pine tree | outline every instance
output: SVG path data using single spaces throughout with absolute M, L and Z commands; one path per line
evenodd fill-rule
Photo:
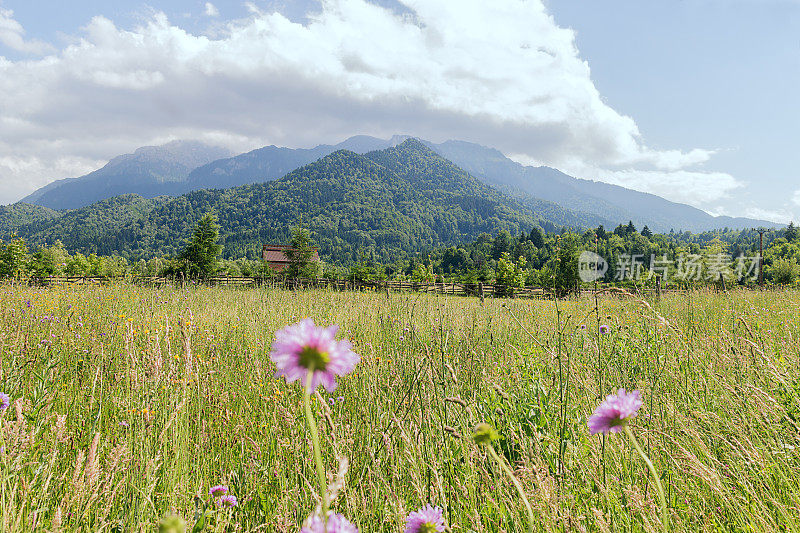
M 312 259 L 315 252 L 314 244 L 309 230 L 301 226 L 295 226 L 292 230 L 292 237 L 290 242 L 291 248 L 287 248 L 283 253 L 290 262 L 285 272 L 288 278 L 311 278 L 317 276 L 318 266 L 316 262 Z
M 793 222 L 790 222 L 785 231 L 785 238 L 790 242 L 794 241 L 798 236 L 798 229 Z
M 183 268 L 188 277 L 206 277 L 214 274 L 217 269 L 217 259 L 223 247 L 217 243 L 220 229 L 216 215 L 206 213 L 194 228 L 192 238 L 186 240 L 186 246 L 179 256 L 179 260 L 183 263 Z
M 597 237 L 597 238 L 601 240 L 606 239 L 607 235 L 607 233 L 603 225 L 602 224 L 597 227 L 597 228 L 595 232 Z
M 534 227 L 530 233 L 529 240 L 538 248 L 542 248 L 544 245 L 544 237 L 540 228 Z

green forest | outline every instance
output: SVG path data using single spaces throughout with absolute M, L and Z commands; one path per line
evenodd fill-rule
M 386 264 L 420 251 L 473 240 L 483 233 L 505 230 L 513 234 L 530 231 L 536 224 L 553 230 L 557 225 L 531 208 L 511 199 L 479 181 L 417 141 L 410 139 L 397 147 L 364 155 L 346 151 L 338 151 L 274 181 L 221 190 L 199 190 L 175 198 L 161 197 L 148 200 L 135 195 L 120 196 L 50 218 L 41 213 L 35 220 L 25 223 L 21 214 L 6 218 L 0 229 L 8 238 L 12 233 L 34 246 L 47 246 L 59 239 L 67 249 L 84 254 L 119 255 L 131 261 L 177 254 L 190 230 L 206 213 L 216 214 L 221 226 L 222 257 L 256 259 L 262 243 L 280 243 L 288 240 L 292 224 L 303 224 L 313 231 L 322 257 L 329 262 L 344 265 L 357 262 L 365 253 Z
M 483 233 L 473 240 L 459 245 L 435 247 L 428 251 L 407 254 L 391 262 L 381 262 L 375 253 L 362 253 L 356 262 L 340 263 L 326 261 L 311 270 L 303 270 L 301 275 L 364 281 L 389 280 L 483 282 L 509 285 L 572 288 L 580 284 L 577 261 L 583 250 L 593 251 L 607 260 L 609 269 L 599 281 L 621 285 L 652 284 L 657 273 L 670 286 L 717 284 L 720 272 L 728 285 L 753 285 L 758 282 L 755 266 L 759 250 L 759 231 L 717 230 L 700 234 L 682 233 L 654 234 L 646 227 L 637 230 L 632 223 L 607 231 L 602 226 L 579 233 L 563 230 L 548 232 L 538 226 L 515 235 L 503 229 L 495 234 Z M 189 232 L 177 254 L 130 261 L 122 256 L 73 253 L 60 241 L 48 246 L 31 247 L 20 237 L 0 242 L 0 278 L 46 277 L 63 275 L 108 277 L 173 275 L 178 274 L 278 277 L 262 260 L 222 257 L 218 237 L 221 233 L 214 217 L 207 215 Z M 770 230 L 763 233 L 764 280 L 770 284 L 797 284 L 800 280 L 800 232 L 792 223 L 784 230 Z M 315 247 L 318 234 L 296 225 L 285 243 L 296 245 L 299 234 L 303 248 Z M 695 267 L 690 276 L 686 272 L 689 263 Z M 199 252 L 193 240 L 204 243 Z
M 413 138 L 394 147 L 361 155 L 342 149 L 296 170 L 277 180 L 226 189 L 197 190 L 181 196 L 146 199 L 136 195 L 117 196 L 77 210 L 59 211 L 23 203 L 0 208 L 0 277 L 64 275 L 102 276 L 219 273 L 250 276 L 275 275 L 259 259 L 262 244 L 286 244 L 292 239 L 292 228 L 302 227 L 318 250 L 324 266 L 315 275 L 364 280 L 399 279 L 497 282 L 509 285 L 577 286 L 579 254 L 588 250 L 604 258 L 608 266 L 602 281 L 622 283 L 651 283 L 656 275 L 671 283 L 705 283 L 710 282 L 753 283 L 753 260 L 759 248 L 759 232 L 724 229 L 697 234 L 678 231 L 655 235 L 648 227 L 636 228 L 632 222 L 610 229 L 591 227 L 588 219 L 575 227 L 576 214 L 543 200 L 517 201 L 482 182 Z M 797 229 L 793 226 L 764 233 L 764 278 L 771 283 L 795 283 L 800 277 Z M 208 216 L 214 219 L 214 257 L 198 270 L 186 249 L 202 220 L 206 225 L 205 241 L 211 236 Z

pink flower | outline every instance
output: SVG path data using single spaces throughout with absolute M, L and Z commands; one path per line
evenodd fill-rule
M 0 411 L 2 411 L 8 409 L 10 405 L 10 398 L 7 394 L 0 392 Z
M 627 393 L 624 388 L 620 388 L 616 394 L 609 395 L 595 410 L 589 418 L 587 422 L 591 434 L 612 432 L 616 433 L 620 432 L 629 421 L 631 419 L 635 417 L 643 402 L 640 397 L 640 392 L 637 390 Z
M 358 528 L 348 521 L 343 515 L 336 513 L 332 513 L 328 515 L 327 529 L 321 517 L 316 514 L 309 519 L 306 526 L 302 528 L 300 533 L 358 533 Z
M 221 497 L 221 504 L 225 507 L 236 507 L 238 506 L 238 502 L 236 497 L 232 495 L 228 494 Z
M 352 371 L 361 358 L 351 350 L 352 346 L 348 340 L 336 341 L 335 336 L 339 328 L 335 325 L 327 328 L 317 327 L 311 319 L 304 319 L 297 323 L 286 327 L 276 332 L 270 353 L 270 357 L 277 367 L 276 376 L 284 376 L 289 383 L 300 379 L 310 391 L 322 384 L 328 392 L 334 391 L 337 385 L 334 377 L 347 374 Z M 310 383 L 306 383 L 309 371 L 313 371 Z
M 405 533 L 442 533 L 445 529 L 443 514 L 443 510 L 439 507 L 435 507 L 428 504 L 426 506 L 416 511 L 409 514 L 406 519 Z
M 210 497 L 219 497 L 228 493 L 228 487 L 223 485 L 217 485 L 212 487 L 209 491 Z

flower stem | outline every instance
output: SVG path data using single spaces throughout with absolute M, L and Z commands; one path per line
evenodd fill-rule
M 311 396 L 311 383 L 314 371 L 312 367 L 309 371 L 304 393 L 304 397 L 305 413 L 312 439 L 314 455 L 320 488 L 320 495 L 322 511 L 322 519 L 327 532 L 328 512 L 329 508 L 327 490 L 327 479 L 322 459 L 318 432 L 314 417 L 311 408 L 310 398 Z
M 535 518 L 530 504 L 525 494 L 523 487 L 514 475 L 511 469 L 504 459 L 498 455 L 491 444 L 486 446 L 490 454 L 503 470 L 507 477 L 511 480 L 523 501 L 527 511 L 529 519 L 529 532 L 534 533 L 534 528 Z
M 647 465 L 654 479 L 661 505 L 662 525 L 664 531 L 669 531 L 669 518 L 665 495 L 659 476 L 653 464 L 641 447 L 638 441 L 635 437 L 629 425 L 625 425 L 624 428 L 627 435 L 639 454 Z

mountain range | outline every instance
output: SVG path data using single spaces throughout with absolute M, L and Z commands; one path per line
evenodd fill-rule
M 398 145 L 362 154 L 340 149 L 274 180 L 224 189 L 204 189 L 173 197 L 161 196 L 150 199 L 131 194 L 114 197 L 49 218 L 49 208 L 39 206 L 38 219 L 24 224 L 5 225 L 35 246 L 61 240 L 69 250 L 102 254 L 118 253 L 130 259 L 177 254 L 193 226 L 207 211 L 217 213 L 221 227 L 220 240 L 225 257 L 257 257 L 262 243 L 287 241 L 291 225 L 301 221 L 312 230 L 324 260 L 347 264 L 366 256 L 387 263 L 404 256 L 441 246 L 471 241 L 483 233 L 494 234 L 504 229 L 513 234 L 528 232 L 536 225 L 555 231 L 554 219 L 564 224 L 580 216 L 547 201 L 537 201 L 535 209 L 482 182 L 415 139 L 407 139 Z M 14 206 L 8 206 L 6 216 L 12 215 Z
M 137 194 L 148 199 L 162 195 L 178 195 L 187 191 L 186 183 L 191 171 L 212 161 L 232 156 L 229 150 L 194 141 L 174 141 L 164 145 L 143 147 L 130 154 L 115 157 L 100 169 L 78 178 L 67 178 L 50 183 L 24 198 L 20 202 L 48 207 L 57 210 L 80 208 L 102 200 L 125 194 Z
M 200 189 L 221 189 L 274 180 L 338 150 L 346 150 L 360 154 L 393 147 L 410 137 L 397 135 L 387 140 L 361 135 L 352 137 L 336 145 L 320 145 L 310 149 L 296 149 L 268 146 L 230 157 L 226 150 L 193 141 L 177 141 L 158 147 L 143 147 L 130 154 L 116 157 L 101 169 L 81 177 L 55 181 L 20 201 L 57 210 L 74 209 L 123 194 L 137 194 L 145 198 L 176 196 Z M 552 203 L 564 208 L 555 219 L 550 218 L 554 213 L 542 212 L 541 218 L 563 225 L 612 227 L 632 221 L 638 227 L 647 226 L 656 233 L 677 230 L 699 232 L 722 228 L 781 227 L 768 221 L 720 216 L 716 217 L 689 205 L 672 202 L 657 196 L 602 182 L 574 178 L 552 168 L 524 166 L 508 158 L 498 150 L 467 142 L 450 140 L 439 144 L 421 141 L 434 151 L 478 179 L 535 210 L 546 208 L 552 211 Z

